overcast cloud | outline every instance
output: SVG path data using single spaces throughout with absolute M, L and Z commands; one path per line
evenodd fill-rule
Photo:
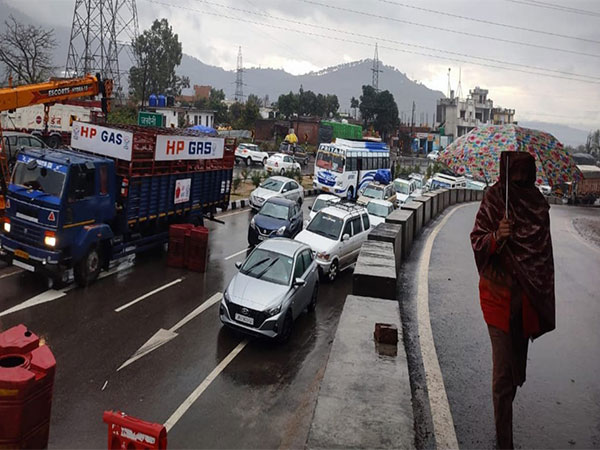
M 238 45 L 243 47 L 244 66 L 278 67 L 296 75 L 346 62 L 373 57 L 374 42 L 379 42 L 379 57 L 386 64 L 392 65 L 431 88 L 447 92 L 447 73 L 450 66 L 453 90 L 457 87 L 459 67 L 462 67 L 462 90 L 464 95 L 476 85 L 487 88 L 496 104 L 517 109 L 518 120 L 536 120 L 566 124 L 585 129 L 600 128 L 600 0 L 543 0 L 547 4 L 554 4 L 598 12 L 597 16 L 570 13 L 504 0 L 315 0 L 314 2 L 376 15 L 381 18 L 334 9 L 300 0 L 137 0 L 140 30 L 147 29 L 155 18 L 166 17 L 179 35 L 185 52 L 207 63 L 230 69 L 235 68 Z M 7 0 L 10 5 L 28 14 L 35 9 L 37 18 L 49 25 L 70 27 L 74 0 Z M 543 68 L 542 73 L 571 77 L 554 71 L 593 76 L 594 84 L 493 68 L 455 60 L 476 61 L 471 58 L 445 53 L 452 52 Z M 407 8 L 396 4 L 401 3 L 450 13 L 596 41 L 590 42 L 499 27 Z M 384 18 L 398 19 L 466 32 L 595 55 L 587 56 L 511 44 L 493 39 L 483 39 L 402 23 Z M 386 89 L 386 78 L 384 72 L 380 77 L 380 87 Z M 478 62 L 495 66 L 505 65 L 488 61 Z M 428 49 L 407 46 L 399 43 L 432 48 Z M 401 50 L 438 56 L 426 56 Z

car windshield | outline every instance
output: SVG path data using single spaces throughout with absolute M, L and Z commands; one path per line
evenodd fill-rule
M 317 198 L 314 203 L 312 207 L 312 211 L 316 213 L 317 212 L 324 208 L 327 204 L 329 200 L 327 200 L 323 198 Z
M 259 211 L 260 216 L 261 215 L 283 220 L 288 219 L 289 208 L 285 205 L 278 204 L 271 202 L 266 202 Z
M 391 211 L 389 206 L 383 205 L 373 202 L 369 202 L 367 206 L 367 210 L 369 214 L 376 216 L 383 217 L 387 217 Z
M 399 181 L 395 181 L 394 184 L 395 190 L 397 193 L 406 194 L 408 195 L 409 193 L 409 185 L 405 183 L 403 183 Z
M 39 161 L 31 159 L 28 163 L 21 161 L 17 161 L 13 174 L 13 183 L 26 188 L 40 191 L 53 196 L 60 197 L 62 193 L 65 181 L 66 174 L 54 169 L 45 167 L 46 165 L 51 164 L 44 161 Z
M 379 189 L 374 187 L 367 187 L 364 191 L 362 195 L 366 197 L 378 199 L 383 199 L 384 192 L 383 189 Z
M 342 219 L 323 212 L 319 212 L 309 224 L 307 227 L 308 231 L 315 233 L 330 239 L 336 240 L 338 239 L 343 225 L 343 221 Z
M 340 173 L 342 173 L 344 169 L 344 158 L 340 155 L 322 151 L 317 152 L 316 164 L 318 167 L 331 170 Z
M 251 144 L 242 144 L 238 147 L 241 149 L 245 149 L 253 151 L 257 151 L 259 150 L 257 145 Z
M 267 179 L 259 186 L 262 188 L 277 192 L 279 192 L 283 184 L 283 182 L 278 180 L 271 179 Z
M 252 252 L 243 265 L 240 270 L 241 273 L 250 277 L 278 284 L 285 285 L 289 284 L 291 276 L 293 264 L 293 258 L 274 252 L 258 248 Z

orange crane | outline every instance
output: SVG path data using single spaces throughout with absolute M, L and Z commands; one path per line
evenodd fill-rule
M 110 98 L 112 94 L 113 83 L 110 79 L 102 80 L 98 74 L 94 76 L 90 75 L 68 79 L 52 79 L 47 82 L 12 87 L 0 88 L 0 111 L 9 111 L 28 106 L 39 104 L 44 104 L 44 125 L 48 122 L 49 109 L 52 104 L 64 102 L 76 98 L 102 96 L 102 109 L 106 115 L 110 109 Z M 4 210 L 4 195 L 6 191 L 6 184 L 10 176 L 8 164 L 8 156 L 3 148 L 2 130 L 0 125 L 0 216 Z

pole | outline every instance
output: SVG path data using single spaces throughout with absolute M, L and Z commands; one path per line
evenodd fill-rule
M 505 218 L 508 219 L 508 212 L 509 190 L 509 155 L 507 152 L 506 157 L 506 166 L 505 187 Z

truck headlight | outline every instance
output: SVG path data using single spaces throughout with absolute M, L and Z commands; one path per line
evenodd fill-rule
M 45 232 L 44 240 L 44 244 L 49 247 L 55 247 L 57 242 L 55 234 L 52 232 Z
M 286 226 L 283 226 L 279 228 L 276 233 L 278 236 L 282 236 L 285 232 L 286 230 Z
M 9 220 L 7 219 L 6 218 L 3 227 L 3 228 L 6 233 L 10 233 L 11 229 L 11 224 Z

